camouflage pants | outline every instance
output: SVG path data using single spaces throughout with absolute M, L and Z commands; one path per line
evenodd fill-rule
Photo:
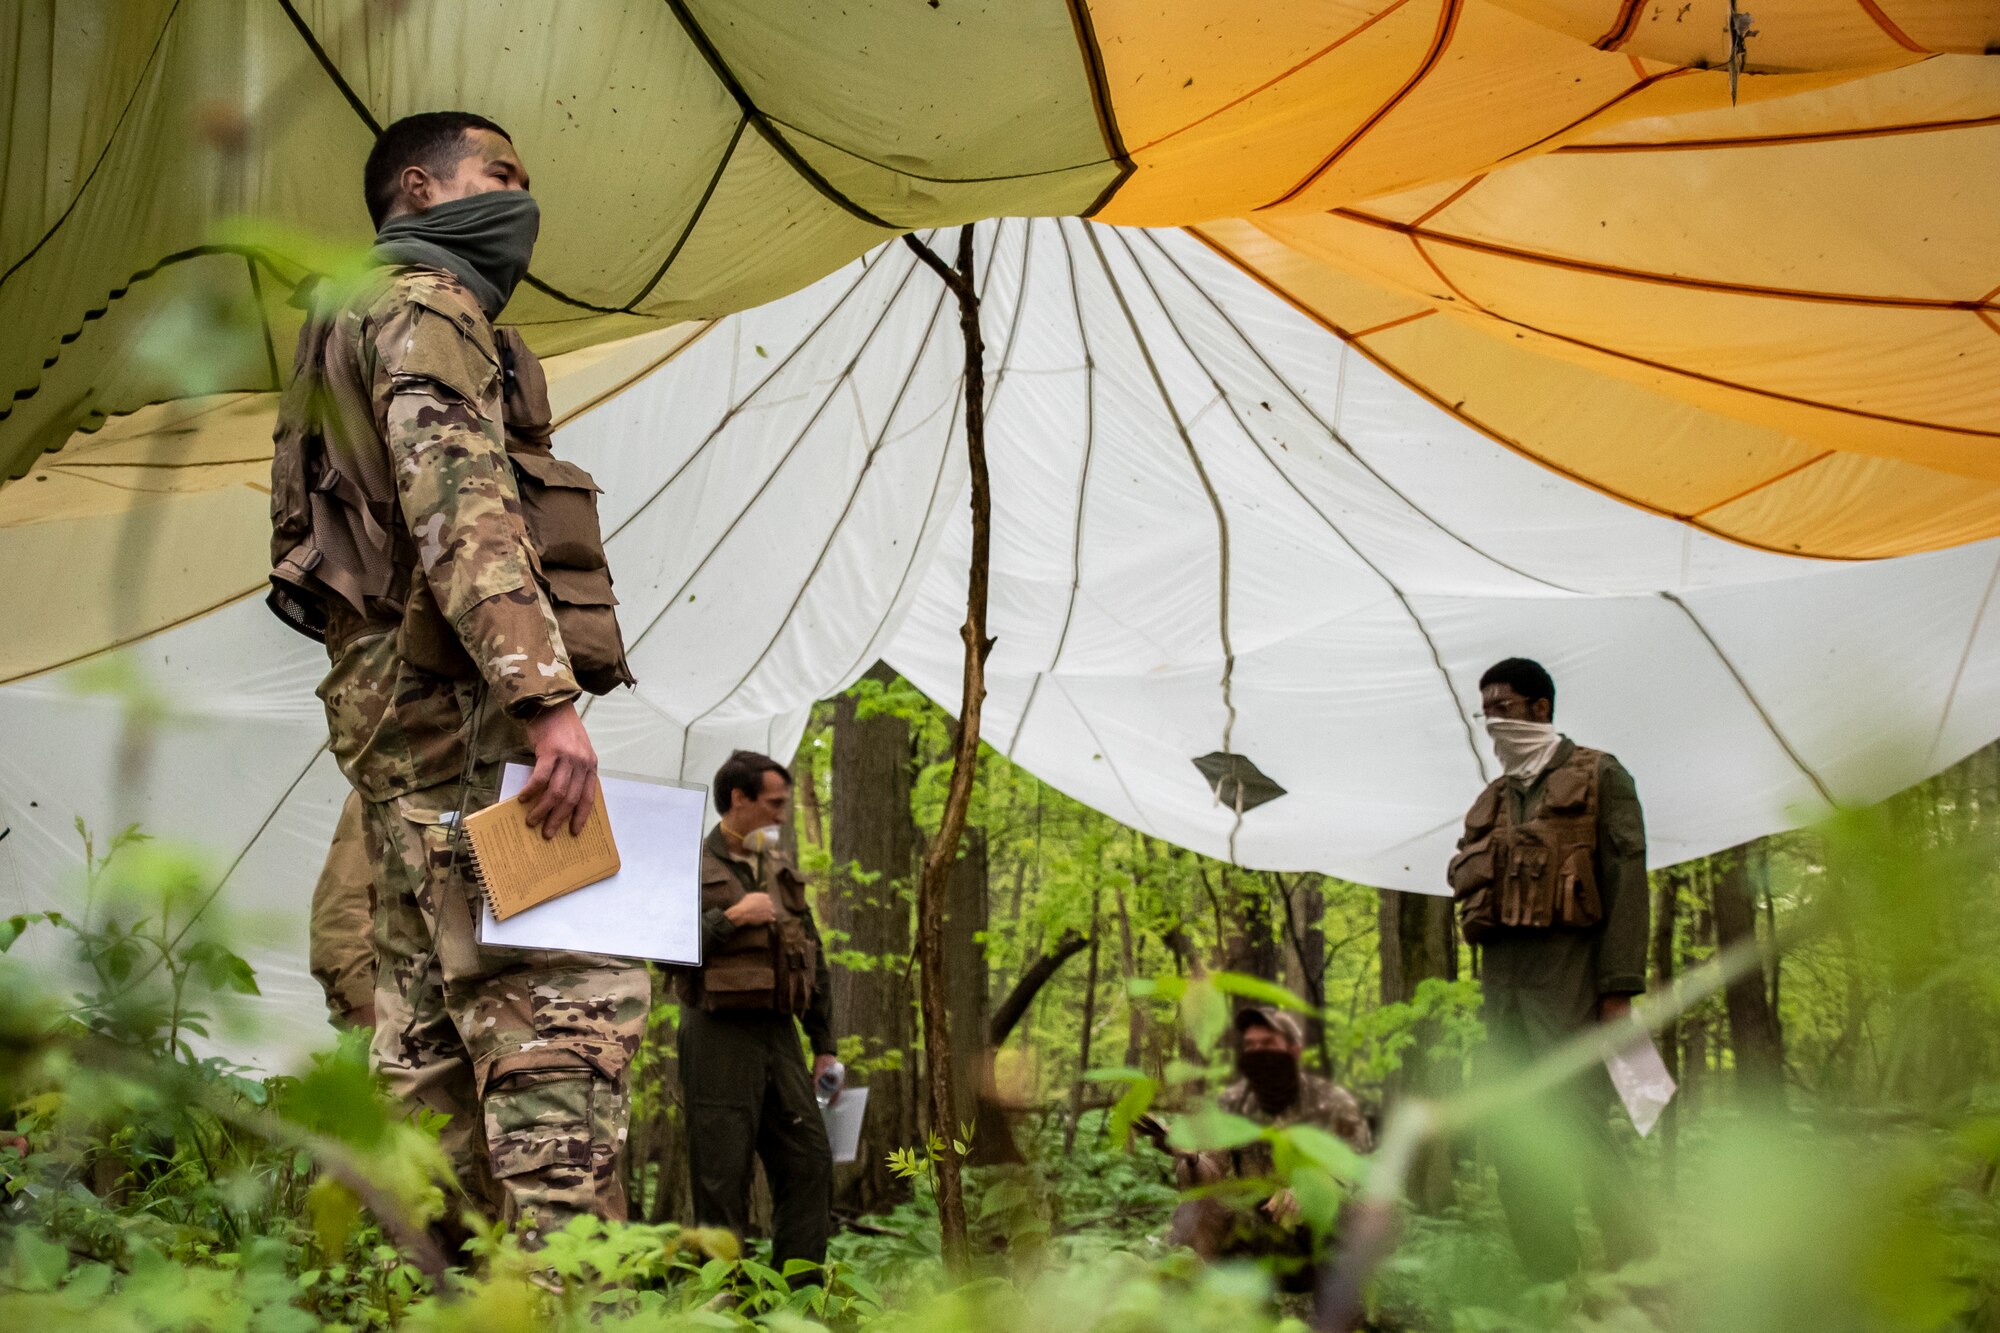
M 450 1116 L 442 1143 L 465 1189 L 485 1210 L 520 1224 L 531 1240 L 583 1213 L 621 1219 L 627 1209 L 618 1167 L 629 1124 L 628 1062 L 640 1043 L 650 1003 L 650 978 L 642 964 L 590 955 L 486 948 L 476 942 L 479 898 L 463 856 L 455 857 L 447 816 L 459 806 L 455 783 L 367 807 L 368 834 L 381 859 L 374 935 L 378 968 L 372 1061 L 404 1103 Z M 473 810 L 492 800 L 490 784 L 466 803 Z

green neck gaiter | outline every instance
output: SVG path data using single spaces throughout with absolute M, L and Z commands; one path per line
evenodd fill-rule
M 373 253 L 383 263 L 423 265 L 452 272 L 474 293 L 489 319 L 496 318 L 527 271 L 539 228 L 539 208 L 533 197 L 525 191 L 499 189 L 441 203 L 424 212 L 397 217 L 385 223 L 378 233 Z

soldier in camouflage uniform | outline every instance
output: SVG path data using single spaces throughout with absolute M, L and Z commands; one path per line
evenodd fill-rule
M 1360 1154 L 1372 1151 L 1372 1134 L 1358 1102 L 1348 1090 L 1303 1068 L 1304 1029 L 1296 1016 L 1276 1007 L 1244 1008 L 1237 1016 L 1239 1078 L 1217 1097 L 1218 1109 L 1276 1128 L 1310 1125 L 1335 1135 Z M 1244 1207 L 1219 1193 L 1188 1200 L 1176 1210 L 1170 1230 L 1170 1242 L 1189 1246 L 1205 1258 L 1258 1257 L 1274 1260 L 1281 1279 L 1303 1279 L 1313 1258 L 1312 1235 L 1299 1224 L 1297 1205 L 1289 1189 L 1280 1189 Z M 1175 1154 L 1177 1179 L 1184 1189 L 1214 1186 L 1227 1180 L 1270 1177 L 1274 1167 L 1270 1145 L 1260 1141 L 1237 1149 Z
M 328 715 L 330 749 L 361 799 L 377 897 L 374 1063 L 400 1098 L 450 1117 L 443 1142 L 468 1193 L 534 1237 L 578 1214 L 624 1215 L 618 1168 L 629 1114 L 626 1069 L 641 1037 L 651 992 L 644 967 L 603 957 L 482 948 L 476 937 L 478 897 L 455 831 L 464 814 L 496 800 L 501 757 L 531 751 L 535 769 L 522 797 L 547 837 L 578 832 L 594 801 L 597 760 L 573 703 L 580 691 L 521 508 L 521 487 L 503 443 L 504 352 L 491 322 L 526 268 L 537 222 L 524 168 L 500 127 L 465 113 L 430 113 L 391 125 L 370 155 L 365 182 L 383 264 L 334 308 L 317 311 L 301 338 L 296 381 L 281 410 L 273 475 L 274 610 L 326 644 L 332 667 L 318 691 Z

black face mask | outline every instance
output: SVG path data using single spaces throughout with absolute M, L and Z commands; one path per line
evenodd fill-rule
M 1237 1070 L 1246 1081 L 1266 1114 L 1280 1114 L 1296 1103 L 1300 1086 L 1300 1069 L 1297 1057 L 1286 1050 L 1247 1050 L 1238 1053 Z
M 386 222 L 378 234 L 374 254 L 383 262 L 415 264 L 448 270 L 460 278 L 480 302 L 489 319 L 496 318 L 527 271 L 539 228 L 539 209 L 533 197 L 523 191 L 501 190 L 481 193 L 443 203 L 418 214 L 408 214 Z

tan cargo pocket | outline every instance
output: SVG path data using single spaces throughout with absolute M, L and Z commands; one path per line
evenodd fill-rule
M 540 449 L 517 448 L 509 451 L 509 458 L 515 466 L 526 524 L 545 565 L 585 569 L 602 569 L 606 566 L 596 500 L 599 489 L 587 470 Z
M 498 417 L 501 395 L 501 374 L 498 354 L 484 321 L 475 321 L 468 311 L 452 308 L 448 298 L 422 293 L 413 295 L 412 303 L 423 307 L 400 357 L 387 367 L 396 388 L 422 391 L 427 384 L 444 388 L 490 418 Z
M 770 1010 L 777 983 L 776 970 L 771 962 L 733 961 L 726 967 L 710 966 L 703 974 L 703 1007 L 712 1011 L 729 1011 L 749 1009 Z
M 536 448 L 512 448 L 508 454 L 515 467 L 524 520 L 539 561 L 539 578 L 548 597 L 579 685 L 595 695 L 636 681 L 630 670 L 615 609 L 617 602 L 603 549 L 596 503 L 598 489 L 586 470 Z
M 590 1067 L 580 1061 L 572 1068 L 497 1072 L 487 1088 L 482 1105 L 492 1175 L 499 1180 L 557 1166 L 590 1168 L 592 1160 L 592 1101 L 599 1083 Z
M 1447 881 L 1457 897 L 1462 898 L 1477 890 L 1491 885 L 1495 875 L 1495 855 L 1490 837 L 1480 839 L 1455 855 L 1448 866 Z
M 1601 898 L 1596 881 L 1593 857 L 1589 849 L 1577 848 L 1570 853 L 1561 871 L 1556 910 L 1555 923 L 1566 927 L 1585 928 L 1599 924 L 1603 915 Z
M 1461 934 L 1467 944 L 1479 944 L 1493 933 L 1497 926 L 1491 886 L 1474 889 L 1458 899 L 1458 915 Z

